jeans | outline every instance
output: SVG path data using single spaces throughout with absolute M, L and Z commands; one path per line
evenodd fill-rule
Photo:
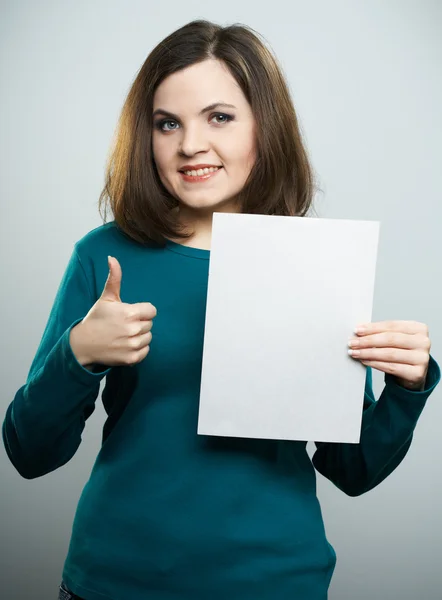
M 60 586 L 59 587 L 59 593 L 58 600 L 85 600 L 80 597 L 74 594 L 73 592 L 69 591 L 65 583 L 62 581 Z

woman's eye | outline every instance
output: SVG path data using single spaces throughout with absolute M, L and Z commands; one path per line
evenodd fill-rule
M 176 121 L 170 120 L 164 120 L 157 123 L 157 128 L 163 131 L 170 131 L 174 129 L 175 129 L 175 127 L 171 129 L 165 129 L 164 126 L 165 125 L 169 123 L 176 124 L 177 124 Z
M 221 113 L 218 113 L 212 117 L 215 118 L 220 118 L 220 116 L 223 120 L 219 123 L 221 124 L 225 123 L 229 121 L 233 120 L 233 116 L 227 114 Z
M 175 121 L 170 119 L 166 119 L 157 122 L 155 126 L 158 130 L 165 132 L 169 132 L 177 129 L 178 123 Z M 222 113 L 217 113 L 212 116 L 211 120 L 218 119 L 217 124 L 221 125 L 228 122 L 234 120 L 234 116 Z M 167 124 L 170 127 L 166 127 Z

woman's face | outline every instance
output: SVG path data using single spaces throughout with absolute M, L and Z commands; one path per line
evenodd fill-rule
M 255 161 L 255 121 L 250 107 L 242 91 L 223 63 L 217 60 L 210 59 L 173 74 L 163 80 L 155 92 L 153 104 L 153 130 L 152 137 L 153 155 L 161 181 L 166 188 L 180 203 L 191 209 L 201 209 L 210 212 L 233 209 L 236 196 L 243 187 Z M 220 168 L 213 174 L 199 171 L 186 175 L 182 172 L 184 167 L 188 170 L 197 170 L 206 165 Z

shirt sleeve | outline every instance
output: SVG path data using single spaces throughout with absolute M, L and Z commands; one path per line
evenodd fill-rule
M 94 372 L 85 369 L 77 360 L 71 348 L 69 338 L 71 329 L 83 319 L 95 302 L 77 250 L 75 246 L 57 292 L 47 323 L 24 385 L 19 388 L 7 409 L 2 428 L 2 436 L 7 455 L 18 472 L 26 479 L 36 478 L 54 470 L 68 462 L 79 447 L 85 422 L 94 411 L 101 380 L 111 370 L 101 365 L 94 365 Z
M 348 443 L 314 442 L 317 448 L 312 459 L 314 468 L 349 496 L 358 496 L 374 488 L 393 472 L 402 461 L 409 449 L 417 422 L 428 398 L 441 379 L 440 367 L 431 355 L 424 391 L 412 391 L 398 385 L 389 373 L 384 376 L 385 386 L 378 401 L 375 400 L 372 387 L 372 370 L 368 366 L 366 379 L 360 441 L 356 444 Z

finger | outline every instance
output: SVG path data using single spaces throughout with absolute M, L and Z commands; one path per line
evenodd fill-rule
M 121 290 L 122 270 L 118 260 L 114 257 L 109 256 L 108 259 L 109 273 L 103 290 L 101 296 L 102 300 L 117 302 L 121 302 L 120 292 Z
M 349 350 L 349 355 L 359 360 L 379 361 L 415 365 L 420 365 L 425 363 L 428 358 L 428 354 L 426 352 L 419 350 L 407 350 L 395 348 L 371 348 L 369 349 L 363 349 Z
M 398 332 L 387 331 L 382 333 L 372 334 L 351 338 L 349 341 L 349 346 L 356 349 L 375 347 L 382 348 L 384 347 L 410 349 L 422 349 L 429 350 L 430 346 L 430 342 L 429 338 L 421 334 L 414 334 L 414 335 Z
M 145 334 L 151 331 L 153 325 L 153 321 L 151 320 L 141 320 L 134 323 L 133 323 L 130 329 L 131 333 L 128 337 L 134 337 Z
M 137 311 L 138 315 L 138 319 L 142 321 L 146 320 L 152 320 L 157 315 L 157 311 L 155 306 L 154 306 L 149 302 L 141 302 L 139 303 L 135 303 L 131 305 L 133 309 Z
M 362 336 L 385 332 L 385 331 L 400 332 L 408 334 L 416 334 L 421 333 L 428 336 L 428 328 L 426 324 L 415 321 L 405 321 L 397 320 L 395 321 L 385 321 L 360 324 L 355 329 L 355 333 Z
M 396 363 L 392 363 L 380 361 L 360 361 L 365 365 L 374 368 L 378 370 L 392 375 L 401 379 L 412 381 L 416 379 L 417 368 L 415 366 L 411 365 Z
M 150 332 L 143 334 L 132 338 L 130 344 L 131 344 L 131 348 L 136 350 L 140 350 L 151 344 L 152 338 L 152 334 L 153 333 Z

